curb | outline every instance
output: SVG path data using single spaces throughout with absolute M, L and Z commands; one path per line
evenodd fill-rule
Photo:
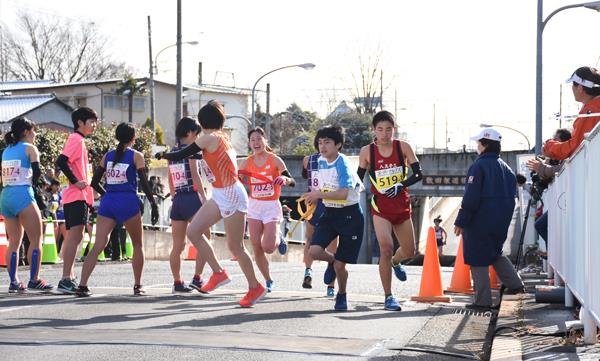
M 522 316 L 521 312 L 522 304 L 522 295 L 504 295 L 502 299 L 495 329 L 493 334 L 491 354 L 490 355 L 490 361 L 513 361 L 522 360 L 522 347 L 521 342 L 518 338 L 514 337 L 512 328 L 517 328 L 522 326 Z

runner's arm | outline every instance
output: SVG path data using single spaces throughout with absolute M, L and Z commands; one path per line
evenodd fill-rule
M 96 192 L 102 196 L 106 193 L 106 191 L 100 182 L 106 170 L 103 166 L 99 166 L 94 172 L 92 177 L 91 186 Z
M 63 154 L 61 154 L 57 159 L 55 164 L 59 169 L 64 174 L 71 184 L 75 184 L 79 182 L 79 180 L 77 179 L 72 171 L 68 165 L 68 157 Z
M 177 151 L 171 152 L 159 152 L 155 154 L 155 158 L 159 160 L 162 159 L 166 159 L 172 161 L 179 161 L 192 156 L 200 152 L 202 150 L 195 142 L 182 149 Z

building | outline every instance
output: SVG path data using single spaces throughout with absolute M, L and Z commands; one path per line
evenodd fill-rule
M 73 129 L 71 118 L 72 107 L 60 100 L 53 94 L 12 95 L 4 95 L 0 92 L 0 131 L 4 132 L 9 131 L 12 121 L 19 117 L 24 116 L 35 122 L 37 125 L 57 130 L 70 131 Z
M 122 79 L 107 79 L 103 80 L 86 81 L 70 83 L 57 83 L 45 80 L 27 81 L 15 81 L 0 83 L 0 91 L 14 95 L 38 95 L 52 93 L 62 102 L 74 108 L 81 106 L 87 106 L 96 110 L 103 121 L 108 122 L 128 122 L 128 102 L 127 97 L 117 93 Z M 196 116 L 200 107 L 212 99 L 218 100 L 224 104 L 227 114 L 231 117 L 225 125 L 231 128 L 232 140 L 238 154 L 247 154 L 247 124 L 244 120 L 250 113 L 249 108 L 251 91 L 247 89 L 203 84 L 201 85 L 184 85 L 183 115 Z M 175 143 L 175 129 L 176 125 L 175 110 L 176 84 L 155 80 L 155 113 L 156 121 L 163 129 L 165 143 L 171 145 Z M 150 116 L 150 100 L 149 91 L 145 94 L 133 96 L 132 122 L 136 124 L 143 124 Z M 148 78 L 136 78 L 141 82 L 148 82 Z

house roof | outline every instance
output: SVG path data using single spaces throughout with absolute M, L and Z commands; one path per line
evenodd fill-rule
M 33 95 L 20 95 L 0 96 L 0 124 L 14 119 L 50 102 L 54 101 L 58 102 L 71 111 L 71 107 L 61 101 L 53 94 L 37 94 Z
M 0 82 L 0 91 L 11 90 L 27 89 L 32 88 L 36 88 L 41 86 L 48 85 L 55 82 L 52 80 L 20 80 L 16 81 L 12 81 Z

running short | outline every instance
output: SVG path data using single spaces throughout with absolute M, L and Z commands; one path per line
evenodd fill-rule
M 316 208 L 312 216 L 308 222 L 314 227 L 318 227 L 319 220 L 323 215 L 325 211 L 325 207 L 322 201 L 320 200 L 319 200 L 316 206 Z
M 239 181 L 230 186 L 222 188 L 212 188 L 212 198 L 216 203 L 220 211 L 222 217 L 226 218 L 232 215 L 237 211 L 244 213 L 246 213 L 248 209 L 248 197 L 246 191 L 241 183 Z
M 122 224 L 131 218 L 140 213 L 141 209 L 141 202 L 136 193 L 130 192 L 107 192 L 102 196 L 98 212 L 98 215 L 115 220 L 117 224 Z
M 67 230 L 73 227 L 87 225 L 89 217 L 89 207 L 84 200 L 79 200 L 73 202 L 67 203 L 63 205 L 65 224 Z
M 360 250 L 363 237 L 364 225 L 364 218 L 361 210 L 358 204 L 353 205 L 341 208 L 326 208 L 325 213 L 320 219 L 318 224 L 315 229 L 311 242 L 311 246 L 319 246 L 324 249 L 339 235 L 339 241 L 337 250 L 334 256 L 336 260 L 346 263 L 356 264 Z
M 392 209 L 384 209 L 384 207 L 379 207 L 379 209 L 375 209 L 375 207 L 371 207 L 371 216 L 378 216 L 387 220 L 393 225 L 398 225 L 403 223 L 407 220 L 411 218 L 412 211 L 411 207 L 410 198 L 406 192 L 402 192 L 397 198 L 397 206 Z M 383 195 L 377 195 L 377 197 L 386 197 Z
M 250 197 L 247 218 L 262 221 L 263 224 L 274 222 L 281 222 L 282 216 L 282 210 L 281 203 L 277 200 L 257 200 Z
M 202 205 L 199 194 L 196 192 L 178 192 L 173 199 L 170 214 L 170 219 L 177 221 L 187 221 L 191 219 L 196 213 Z
M 18 214 L 31 204 L 35 202 L 35 200 L 32 187 L 28 186 L 6 186 L 0 195 L 0 214 L 7 218 L 16 218 Z

